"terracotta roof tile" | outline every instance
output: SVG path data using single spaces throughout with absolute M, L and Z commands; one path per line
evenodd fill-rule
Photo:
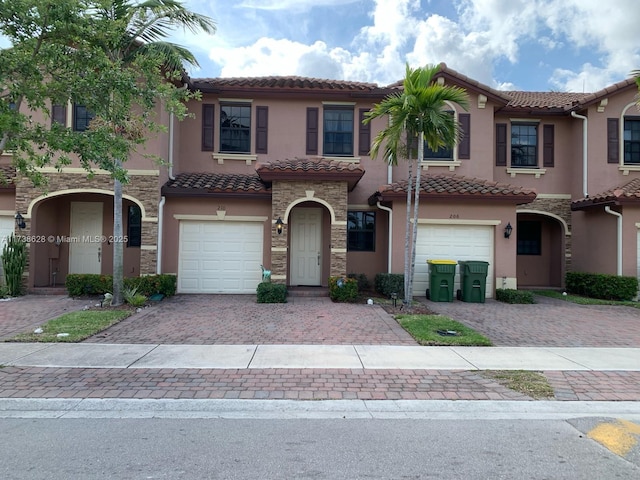
M 525 108 L 558 109 L 568 109 L 577 105 L 586 98 L 590 94 L 563 92 L 540 92 L 518 91 L 506 91 L 505 94 L 511 99 L 508 106 L 516 108 Z
M 244 194 L 270 194 L 270 190 L 257 174 L 229 174 L 207 173 L 181 173 L 176 176 L 175 180 L 169 180 L 162 188 L 162 195 L 185 195 L 237 193 Z
M 613 205 L 623 203 L 640 203 L 640 178 L 635 178 L 625 184 L 610 189 L 589 197 L 576 200 L 572 202 L 572 209 L 576 210 L 587 207 L 596 206 Z
M 335 160 L 317 159 L 294 158 L 294 159 L 279 160 L 258 165 L 257 170 L 260 174 L 267 171 L 274 171 L 307 172 L 329 172 L 360 171 L 364 173 L 359 164 L 351 162 L 344 162 Z
M 265 181 L 282 180 L 305 180 L 303 179 L 326 181 L 347 181 L 349 189 L 353 189 L 365 172 L 363 168 L 357 163 L 334 160 L 329 160 L 320 158 L 316 159 L 295 158 L 270 162 L 258 165 L 256 169 L 259 176 Z
M 364 91 L 370 91 L 378 89 L 377 85 L 373 83 L 369 83 L 326 79 L 322 79 L 292 76 L 270 76 L 266 77 L 238 77 L 216 78 L 207 78 L 193 79 L 194 86 L 201 88 L 205 86 L 211 88 L 259 88 L 315 90 Z
M 436 175 L 424 174 L 421 178 L 421 195 L 434 198 L 441 197 L 479 197 L 490 199 L 514 200 L 518 203 L 529 203 L 536 198 L 535 190 L 501 183 L 455 175 L 440 174 Z M 407 180 L 402 180 L 392 184 L 384 186 L 380 191 L 383 198 L 406 196 L 407 188 Z

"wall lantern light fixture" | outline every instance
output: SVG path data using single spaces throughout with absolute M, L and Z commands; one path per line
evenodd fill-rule
M 15 221 L 16 225 L 19 229 L 23 229 L 26 227 L 26 223 L 23 216 L 18 212 L 17 212 L 15 216 Z
M 283 231 L 283 226 L 284 224 L 280 216 L 275 223 L 276 229 L 278 235 L 281 235 Z
M 510 223 L 510 221 L 505 228 L 504 231 L 504 238 L 510 238 L 511 234 L 513 229 Z

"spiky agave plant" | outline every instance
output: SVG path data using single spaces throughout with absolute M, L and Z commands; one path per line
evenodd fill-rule
M 12 234 L 7 240 L 7 242 L 3 248 L 1 258 L 9 295 L 14 296 L 22 295 L 23 291 L 23 287 L 22 276 L 27 263 L 27 252 L 26 243 L 23 239 Z

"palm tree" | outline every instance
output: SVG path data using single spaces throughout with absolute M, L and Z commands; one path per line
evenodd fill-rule
M 198 65 L 196 58 L 188 49 L 174 43 L 168 42 L 167 38 L 175 28 L 181 28 L 195 33 L 200 32 L 211 34 L 215 32 L 215 23 L 209 17 L 189 11 L 179 0 L 113 0 L 105 2 L 96 2 L 91 14 L 98 25 L 102 22 L 111 22 L 122 26 L 119 36 L 102 36 L 98 34 L 90 40 L 93 45 L 103 50 L 116 68 L 127 68 L 138 62 L 148 60 L 162 66 L 168 81 L 179 77 L 184 71 L 184 64 Z M 113 265 L 113 305 L 123 304 L 123 242 L 114 242 Z M 113 234 L 115 239 L 123 239 L 122 202 L 122 183 L 116 174 L 114 180 L 114 217 Z M 139 130 L 127 128 L 128 121 L 122 122 L 114 121 L 114 131 L 122 135 L 140 135 Z M 117 159 L 114 166 L 116 171 L 122 170 L 121 159 Z
M 457 104 L 466 110 L 469 102 L 465 90 L 459 87 L 440 85 L 434 82 L 435 76 L 440 70 L 439 66 L 428 65 L 424 67 L 413 69 L 407 64 L 402 91 L 390 94 L 366 115 L 366 124 L 375 118 L 388 116 L 388 126 L 377 134 L 372 144 L 371 155 L 375 158 L 384 145 L 384 156 L 390 164 L 397 165 L 398 156 L 406 153 L 409 163 L 409 172 L 407 186 L 407 215 L 405 245 L 405 269 L 404 273 L 405 289 L 404 303 L 410 305 L 412 300 L 419 204 L 421 170 L 424 153 L 424 141 L 434 151 L 444 147 L 452 147 L 461 139 L 462 133 L 460 126 L 453 116 L 446 110 L 447 103 Z M 417 137 L 417 158 L 413 161 L 412 148 Z M 413 228 L 411 229 L 411 217 L 412 189 L 413 191 Z M 415 181 L 412 173 L 415 168 Z M 407 143 L 402 142 L 404 136 Z

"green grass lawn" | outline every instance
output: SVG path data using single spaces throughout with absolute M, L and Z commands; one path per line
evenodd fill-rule
M 628 306 L 636 308 L 640 308 L 640 302 L 628 301 L 620 301 L 599 299 L 569 294 L 565 295 L 561 292 L 550 290 L 536 290 L 531 293 L 538 295 L 559 299 L 573 303 L 584 305 L 611 305 Z
M 506 387 L 535 399 L 550 399 L 554 398 L 554 391 L 545 376 L 539 372 L 518 370 L 512 371 L 507 371 L 487 370 L 479 372 L 483 377 L 492 379 Z
M 491 346 L 492 344 L 490 340 L 472 329 L 461 324 L 447 317 L 439 315 L 409 315 L 404 314 L 395 316 L 400 325 L 411 334 L 416 341 L 421 345 L 441 345 L 445 346 L 449 345 L 466 346 Z
M 128 310 L 88 310 L 67 313 L 49 321 L 41 327 L 44 333 L 37 334 L 32 332 L 20 334 L 6 341 L 13 342 L 78 342 L 87 338 L 117 323 L 131 315 L 132 311 Z M 61 333 L 68 333 L 68 336 L 57 337 Z

